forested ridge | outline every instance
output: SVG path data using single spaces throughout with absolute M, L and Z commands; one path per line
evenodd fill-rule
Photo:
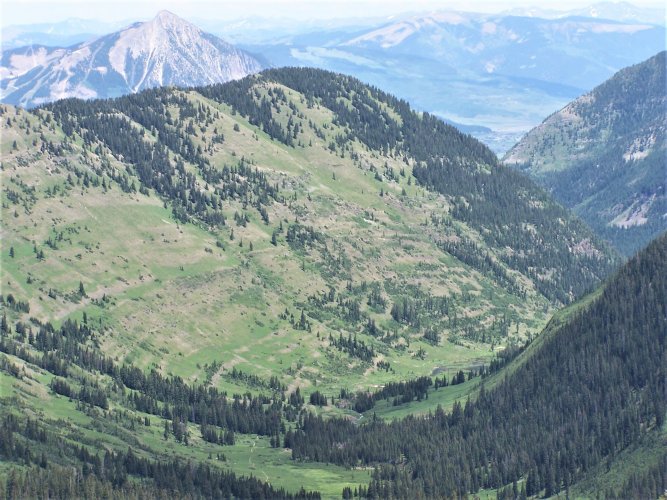
M 335 120 L 349 130 L 347 140 L 357 139 L 372 149 L 413 158 L 416 163 L 412 173 L 422 185 L 448 196 L 453 200 L 452 215 L 480 231 L 489 246 L 514 250 L 499 257 L 510 267 L 531 277 L 540 291 L 550 299 L 566 303 L 589 289 L 591 283 L 611 270 L 609 262 L 603 255 L 610 251 L 596 241 L 591 243 L 599 249 L 586 255 L 572 251 L 582 239 L 594 238 L 580 221 L 573 217 L 526 177 L 501 164 L 490 150 L 480 142 L 427 113 L 419 114 L 412 110 L 407 102 L 350 77 L 311 68 L 282 68 L 265 71 L 258 77 L 198 89 L 203 95 L 230 104 L 270 131 L 277 127 L 266 107 L 254 105 L 250 89 L 258 81 L 274 81 L 301 92 L 309 101 L 318 102 L 335 113 Z M 549 280 L 542 279 L 540 269 L 553 273 Z M 290 144 L 278 133 L 275 138 Z M 460 253 L 471 253 L 470 245 Z
M 332 150 L 345 155 L 350 141 L 358 140 L 370 149 L 412 162 L 414 178 L 424 186 L 447 196 L 451 201 L 450 215 L 478 231 L 488 246 L 499 249 L 498 258 L 507 266 L 529 277 L 541 293 L 553 302 L 567 303 L 589 290 L 592 285 L 608 274 L 616 262 L 613 252 L 598 241 L 582 223 L 557 204 L 528 178 L 501 164 L 490 150 L 480 142 L 427 113 L 417 114 L 406 102 L 350 77 L 310 68 L 284 68 L 271 70 L 237 81 L 195 89 L 200 95 L 229 106 L 275 140 L 291 147 L 303 146 L 299 138 L 306 124 L 280 87 L 273 88 L 267 97 L 257 89 L 267 85 L 279 84 L 299 92 L 310 106 L 321 106 L 333 112 L 333 122 L 346 130 L 329 143 Z M 175 216 L 180 220 L 199 220 L 211 225 L 225 225 L 222 204 L 228 198 L 243 199 L 265 216 L 267 202 L 283 200 L 276 185 L 268 184 L 259 172 L 242 183 L 242 175 L 222 177 L 215 174 L 205 150 L 193 143 L 194 123 L 206 124 L 212 121 L 210 109 L 206 111 L 168 89 L 155 89 L 111 100 L 84 101 L 69 99 L 46 105 L 68 136 L 76 131 L 88 144 L 108 147 L 113 155 L 130 162 L 142 186 L 134 187 L 127 181 L 127 189 L 154 189 L 172 203 Z M 474 265 L 485 262 L 490 256 L 465 239 L 443 242 L 443 248 L 455 255 L 468 255 L 468 261 Z M 211 191 L 198 189 L 195 174 L 186 169 L 183 160 L 195 166 L 202 177 L 216 187 Z M 511 288 L 520 289 L 500 268 L 491 268 Z M 132 124 L 131 120 L 153 133 L 154 143 Z M 178 117 L 172 116 L 169 107 L 178 108 Z M 285 124 L 284 113 L 288 113 L 289 118 Z M 238 169 L 246 168 L 242 161 Z

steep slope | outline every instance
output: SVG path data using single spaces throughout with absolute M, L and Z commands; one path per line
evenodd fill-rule
M 150 22 L 133 24 L 125 29 L 70 48 L 50 48 L 39 46 L 31 46 L 5 51 L 2 56 L 2 102 L 31 106 L 67 97 L 91 98 L 117 96 L 163 85 L 190 86 L 218 83 L 240 78 L 263 69 L 255 58 L 214 36 L 203 32 L 193 25 L 166 11 L 162 11 Z
M 343 419 L 306 418 L 300 429 L 286 437 L 295 459 L 331 462 L 349 466 L 383 465 L 362 496 L 407 498 L 426 497 L 459 497 L 482 488 L 496 489 L 509 485 L 498 493 L 499 498 L 517 498 L 521 481 L 521 495 L 551 497 L 563 490 L 567 490 L 598 465 L 608 471 L 615 459 L 626 460 L 643 445 L 650 447 L 650 460 L 642 464 L 639 472 L 614 488 L 607 482 L 604 493 L 608 497 L 657 498 L 667 485 L 664 465 L 667 454 L 665 427 L 667 415 L 667 313 L 667 235 L 663 235 L 634 257 L 582 307 L 577 307 L 561 325 L 551 329 L 536 347 L 517 360 L 517 367 L 490 391 L 481 390 L 476 400 L 456 405 L 449 415 L 440 409 L 424 418 L 408 418 L 389 424 L 375 420 L 359 427 Z
M 662 52 L 642 63 L 622 70 L 606 82 L 551 116 L 525 136 L 504 158 L 504 162 L 523 170 L 552 192 L 557 199 L 580 215 L 603 237 L 608 239 L 624 253 L 629 254 L 642 247 L 648 241 L 667 228 L 667 200 L 665 190 L 667 166 L 666 159 L 667 103 L 665 71 L 667 52 Z
M 99 471 L 102 448 L 118 476 L 94 476 L 108 487 L 131 487 L 133 475 L 180 493 L 212 487 L 203 471 L 191 485 L 176 464 L 165 470 L 174 458 L 237 474 L 258 474 L 275 488 L 318 490 L 329 496 L 370 480 L 369 470 L 295 462 L 280 446 L 304 409 L 364 421 L 375 411 L 388 417 L 442 403 L 447 405 L 471 392 L 498 351 L 522 344 L 542 328 L 556 304 L 573 300 L 607 275 L 617 259 L 590 231 L 521 174 L 499 164 L 488 148 L 431 116 L 414 114 L 407 104 L 351 78 L 317 70 L 283 68 L 222 85 L 186 90 L 162 87 L 111 100 L 64 100 L 32 111 L 2 106 L 2 230 L 0 242 L 3 317 L 0 368 L 2 430 L 7 434 L 0 474 L 18 462 L 47 465 L 45 475 L 27 474 L 44 486 L 50 466 Z

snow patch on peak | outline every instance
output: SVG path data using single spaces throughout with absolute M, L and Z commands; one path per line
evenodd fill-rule
M 421 16 L 416 16 L 402 20 L 374 30 L 350 40 L 342 45 L 354 45 L 369 42 L 379 43 L 381 47 L 386 49 L 398 45 L 414 34 L 427 28 L 435 28 L 442 24 L 453 25 L 457 25 L 466 23 L 467 19 L 458 13 L 450 12 L 435 12 L 430 14 Z
M 416 32 L 419 26 L 415 26 L 415 22 L 400 22 L 391 25 L 360 36 L 351 40 L 343 45 L 354 45 L 366 42 L 375 42 L 380 43 L 381 47 L 388 48 L 399 44 Z
M 436 12 L 429 16 L 430 20 L 440 23 L 454 25 L 464 24 L 469 20 L 461 14 L 454 12 Z
M 62 56 L 64 50 L 60 49 L 49 53 L 45 47 L 38 47 L 34 50 L 31 46 L 25 53 L 11 54 L 8 66 L 0 68 L 0 78 L 14 78 L 22 75 L 39 66 L 44 66 L 57 59 Z
M 118 39 L 109 52 L 109 60 L 113 69 L 121 75 L 129 83 L 126 68 L 128 61 L 128 52 L 131 60 L 145 59 L 147 60 L 161 55 L 166 60 L 174 45 L 182 47 L 191 52 L 197 49 L 203 49 L 201 36 L 202 32 L 194 25 L 185 21 L 168 11 L 164 10 L 159 12 L 155 18 L 148 22 L 135 25 L 121 32 Z M 146 76 L 145 72 L 137 85 L 140 86 Z M 161 77 L 157 83 L 162 84 Z M 148 67 L 146 63 L 145 67 L 146 71 Z
M 221 83 L 261 71 L 263 65 L 250 55 L 219 38 L 201 31 L 198 27 L 167 11 L 161 11 L 150 21 L 133 24 L 122 30 L 70 48 L 54 49 L 42 48 L 32 51 L 19 51 L 7 57 L 10 63 L 8 68 L 0 68 L 2 83 L 0 97 L 5 98 L 5 89 L 9 90 L 6 95 L 17 95 L 17 104 L 32 105 L 66 97 L 112 97 L 162 85 L 193 86 Z M 26 82 L 19 81 L 23 75 L 32 75 Z

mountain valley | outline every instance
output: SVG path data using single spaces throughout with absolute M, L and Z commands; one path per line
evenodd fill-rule
M 222 85 L 186 90 L 154 89 L 110 101 L 63 100 L 31 112 L 3 105 L 3 214 L 12 219 L 2 233 L 3 331 L 3 391 L 7 407 L 41 420 L 47 434 L 71 444 L 81 442 L 125 453 L 129 445 L 139 459 L 159 460 L 173 452 L 219 470 L 213 457 L 223 457 L 222 470 L 255 475 L 277 488 L 317 490 L 329 497 L 370 482 L 369 470 L 290 459 L 283 442 L 309 411 L 359 422 L 366 416 L 391 420 L 448 407 L 479 390 L 481 381 L 513 360 L 542 329 L 556 306 L 573 301 L 605 278 L 620 261 L 613 251 L 521 174 L 501 165 L 485 146 L 430 115 L 413 113 L 406 103 L 354 79 L 319 70 L 283 68 Z M 265 407 L 246 426 L 181 412 L 175 400 L 146 389 L 146 384 L 184 384 L 210 392 L 208 406 L 234 402 L 235 412 Z M 216 428 L 228 430 L 227 445 L 209 433 Z M 76 462 L 69 451 L 53 467 Z
M 37 34 L 47 41 L 80 37 L 71 47 L 14 47 L 3 51 L 0 130 L 0 499 L 49 498 L 429 499 L 434 498 L 516 499 L 559 498 L 662 499 L 667 491 L 667 236 L 665 122 L 665 72 L 664 23 L 652 20 L 660 10 L 620 3 L 602 3 L 567 12 L 518 7 L 494 14 L 439 12 L 370 17 L 292 20 L 250 17 L 220 25 L 215 8 L 195 26 L 168 11 L 110 34 L 101 34 L 128 24 L 117 16 L 9 27 L 2 44 Z

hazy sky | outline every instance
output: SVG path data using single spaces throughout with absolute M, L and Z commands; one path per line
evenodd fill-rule
M 391 15 L 399 12 L 447 9 L 487 12 L 498 12 L 519 6 L 525 7 L 538 5 L 540 8 L 562 10 L 581 7 L 599 0 L 584 2 L 577 0 L 542 1 L 536 0 L 486 0 L 464 3 L 460 1 L 442 0 L 332 0 L 322 1 L 291 0 L 177 1 L 136 0 L 131 2 L 111 2 L 107 0 L 62 0 L 50 1 L 18 0 L 0 0 L 2 25 L 56 22 L 71 18 L 95 19 L 108 21 L 141 20 L 153 17 L 158 10 L 166 9 L 187 18 L 227 19 L 250 16 L 296 18 L 370 17 Z M 664 8 L 664 0 L 632 0 L 633 5 Z

